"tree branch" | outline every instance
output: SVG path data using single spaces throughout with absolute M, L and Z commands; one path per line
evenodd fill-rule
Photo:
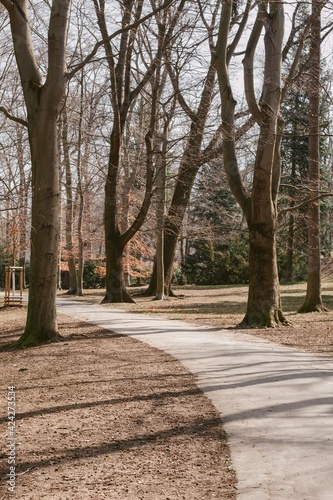
M 1 112 L 9 119 L 26 127 L 28 127 L 28 122 L 23 119 L 22 119 L 11 114 L 2 106 L 0 106 L 0 112 Z
M 252 0 L 247 0 L 247 2 L 246 7 L 237 31 L 235 36 L 232 42 L 229 46 L 227 50 L 227 64 L 229 64 L 232 56 L 233 56 L 236 48 L 240 40 L 246 26 L 250 10 L 252 4 Z
M 116 31 L 111 35 L 104 39 L 103 39 L 96 43 L 93 49 L 84 60 L 69 72 L 67 74 L 67 79 L 70 79 L 79 71 L 93 59 L 97 52 L 99 48 L 110 41 L 126 31 L 129 31 L 137 27 L 155 15 L 162 10 L 166 8 L 172 4 L 176 0 L 166 0 L 162 5 L 145 16 L 137 21 L 136 21 L 125 27 L 121 28 Z
M 232 7 L 231 2 L 223 2 L 221 17 L 215 55 L 215 62 L 217 70 L 221 100 L 221 112 L 223 131 L 223 154 L 224 166 L 228 183 L 232 192 L 247 218 L 250 212 L 250 195 L 244 184 L 240 174 L 236 155 L 235 142 L 236 138 L 235 121 L 235 108 L 236 102 L 233 96 L 232 89 L 230 83 L 227 61 L 227 52 L 228 36 L 232 11 Z
M 286 208 L 282 209 L 279 210 L 279 217 L 288 212 L 297 210 L 307 205 L 323 198 L 329 197 L 333 197 L 333 192 L 323 192 L 325 193 L 321 193 L 318 195 L 303 201 L 298 204 L 291 207 Z
M 246 49 L 243 61 L 244 73 L 244 82 L 246 99 L 251 113 L 254 119 L 259 123 L 262 119 L 261 115 L 261 111 L 255 96 L 254 83 L 254 71 L 253 64 L 255 51 L 264 25 L 264 20 L 265 10 L 262 1 L 259 5 L 256 19 Z
M 52 3 L 48 33 L 48 65 L 47 78 L 45 87 L 49 98 L 49 104 L 53 105 L 57 108 L 64 91 L 64 87 L 66 84 L 66 50 L 67 36 L 70 8 L 70 3 L 66 0 L 57 0 Z

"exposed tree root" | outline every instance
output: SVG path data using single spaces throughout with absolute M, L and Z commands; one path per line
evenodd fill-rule
M 292 326 L 292 323 L 286 319 L 281 309 L 276 309 L 265 312 L 260 312 L 250 313 L 248 312 L 242 321 L 237 327 L 240 328 L 273 328 L 281 326 Z
M 327 308 L 321 303 L 305 301 L 305 303 L 299 308 L 297 312 L 300 313 L 323 312 L 327 312 L 329 309 Z

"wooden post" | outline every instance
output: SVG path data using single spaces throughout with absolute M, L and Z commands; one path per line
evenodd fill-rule
M 5 307 L 10 306 L 23 306 L 23 267 L 10 266 L 6 268 L 5 291 L 5 298 L 4 305 Z M 16 294 L 15 275 L 15 270 L 19 270 L 19 289 L 18 294 Z

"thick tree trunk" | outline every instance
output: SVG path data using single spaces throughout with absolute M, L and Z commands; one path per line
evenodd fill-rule
M 223 2 L 220 27 L 216 54 L 222 109 L 224 164 L 229 185 L 246 218 L 250 233 L 249 293 L 246 314 L 241 326 L 274 326 L 279 323 L 286 323 L 281 308 L 277 267 L 275 237 L 277 213 L 276 202 L 280 178 L 280 154 L 282 121 L 279 117 L 281 98 L 281 68 L 284 15 L 282 1 L 258 3 L 258 14 L 253 26 L 243 60 L 244 70 L 245 93 L 250 111 L 260 128 L 251 193 L 245 186 L 238 167 L 235 145 L 235 104 L 229 79 L 228 66 L 233 45 L 229 41 L 228 36 L 232 11 L 231 2 Z M 258 103 L 254 89 L 254 56 L 263 26 L 265 26 L 265 61 L 262 94 Z
M 15 55 L 20 76 L 28 117 L 28 129 L 31 153 L 32 173 L 32 194 L 31 261 L 29 298 L 26 328 L 16 345 L 23 346 L 59 340 L 56 312 L 56 297 L 58 282 L 59 211 L 60 203 L 59 168 L 57 130 L 57 123 L 61 102 L 64 97 L 67 79 L 67 72 L 65 56 L 70 6 L 70 2 L 61 0 L 52 3 L 48 33 L 48 66 L 47 77 L 44 85 L 34 53 L 28 17 L 28 4 L 26 0 L 20 2 L 19 6 L 4 0 L 0 0 L 9 13 Z
M 32 219 L 31 242 L 31 264 L 28 311 L 25 331 L 18 341 L 18 345 L 29 345 L 59 340 L 56 312 L 56 301 L 58 266 L 59 229 L 59 207 L 60 197 L 57 132 L 56 121 L 46 113 L 41 112 L 35 116 L 33 125 L 29 127 L 32 161 Z
M 250 247 L 249 268 L 250 280 L 246 315 L 240 326 L 245 327 L 254 327 L 258 326 L 273 327 L 281 323 L 286 323 L 285 319 L 282 312 L 280 299 L 279 284 L 276 255 L 275 230 L 265 230 L 264 226 L 250 228 Z
M 106 242 L 106 255 L 107 259 L 106 280 L 106 293 L 102 303 L 124 302 L 133 303 L 134 301 L 127 292 L 124 280 L 123 258 L 124 246 L 113 237 L 111 241 L 109 238 Z
M 279 153 L 280 149 L 281 132 L 277 116 L 272 115 L 271 108 L 262 105 L 262 118 L 253 181 L 251 204 L 251 210 L 247 215 L 250 243 L 249 278 L 249 291 L 246 315 L 241 326 L 258 326 L 273 327 L 280 323 L 288 324 L 282 313 L 276 251 L 276 224 L 277 220 L 276 193 L 277 189 L 273 181 L 274 169 L 277 169 L 280 161 Z

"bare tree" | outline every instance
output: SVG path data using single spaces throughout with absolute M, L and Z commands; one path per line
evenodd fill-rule
M 245 186 L 240 174 L 235 146 L 235 132 L 234 119 L 236 102 L 233 96 L 228 69 L 229 62 L 241 33 L 240 29 L 245 27 L 252 2 L 248 1 L 238 30 L 233 42 L 229 45 L 228 37 L 233 16 L 232 2 L 223 2 L 218 40 L 216 48 L 216 64 L 218 73 L 222 110 L 223 142 L 223 157 L 228 183 L 246 218 L 249 230 L 250 247 L 249 278 L 249 291 L 246 315 L 242 324 L 251 326 L 256 325 L 273 326 L 286 321 L 281 308 L 276 252 L 277 197 L 280 178 L 280 149 L 282 121 L 279 115 L 281 99 L 281 80 L 282 46 L 284 30 L 284 13 L 282 1 L 258 2 L 258 13 L 253 26 L 245 52 L 244 69 L 245 92 L 249 109 L 259 128 L 259 132 L 251 192 Z M 264 72 L 261 96 L 258 103 L 255 93 L 254 76 L 254 55 L 263 29 L 265 29 L 264 46 Z
M 150 204 L 153 177 L 152 162 L 153 145 L 155 126 L 151 121 L 146 137 L 147 154 L 146 159 L 146 184 L 142 204 L 133 222 L 125 231 L 121 232 L 119 213 L 118 197 L 122 142 L 126 123 L 130 107 L 153 75 L 171 36 L 185 2 L 181 0 L 168 26 L 165 23 L 165 12 L 160 21 L 156 15 L 157 25 L 157 47 L 155 53 L 143 74 L 135 81 L 132 76 L 132 59 L 135 53 L 134 49 L 138 34 L 138 21 L 141 17 L 144 1 L 127 0 L 124 4 L 122 10 L 122 21 L 123 33 L 121 34 L 117 51 L 112 44 L 106 41 L 104 45 L 109 70 L 111 86 L 111 100 L 113 112 L 113 126 L 110 141 L 110 150 L 107 179 L 105 190 L 105 212 L 104 216 L 105 226 L 106 258 L 106 293 L 103 302 L 133 302 L 126 289 L 124 281 L 123 256 L 125 246 L 142 226 Z M 103 1 L 94 0 L 94 4 L 101 34 L 103 40 L 108 40 L 109 36 L 105 13 L 105 6 Z M 153 104 L 151 117 L 154 122 L 156 121 L 155 110 Z M 131 19 L 133 27 L 128 30 L 124 29 L 130 25 Z
M 321 35 L 321 12 L 325 2 L 321 0 L 312 0 L 312 18 L 310 35 L 311 39 L 310 59 L 311 65 L 309 69 L 308 80 L 309 96 L 309 136 L 308 141 L 309 149 L 308 172 L 308 184 L 313 196 L 315 200 L 309 203 L 308 214 L 308 272 L 307 289 L 305 301 L 299 312 L 308 312 L 321 311 L 325 310 L 322 302 L 321 291 L 321 283 L 320 270 L 321 266 L 320 237 L 320 129 L 320 93 L 321 85 L 320 76 L 321 72 L 320 67 Z
M 180 232 L 196 176 L 200 167 L 204 162 L 205 154 L 202 148 L 208 116 L 215 93 L 215 83 L 216 73 L 214 57 L 212 56 L 209 62 L 206 74 L 202 77 L 203 85 L 196 109 L 190 101 L 191 95 L 187 96 L 181 86 L 180 74 L 184 73 L 172 57 L 173 52 L 171 48 L 166 52 L 166 63 L 175 94 L 183 111 L 190 122 L 190 129 L 186 141 L 171 202 L 166 217 L 164 227 L 164 259 L 165 291 L 167 295 L 172 294 L 171 285 L 174 261 Z M 213 44 L 213 37 L 219 5 L 218 1 L 212 8 L 211 18 L 207 21 L 204 16 L 204 12 L 199 9 L 210 44 Z M 157 283 L 157 263 L 155 263 L 151 280 L 146 295 L 155 295 Z M 201 41 L 196 41 L 195 46 L 200 45 Z
M 67 82 L 65 56 L 70 4 L 68 0 L 54 0 L 51 7 L 48 31 L 48 62 L 47 75 L 44 81 L 35 56 L 28 17 L 28 0 L 22 0 L 14 3 L 9 0 L 1 0 L 9 15 L 15 56 L 20 76 L 27 114 L 27 122 L 30 144 L 32 168 L 32 219 L 31 242 L 31 268 L 28 313 L 25 331 L 16 344 L 25 345 L 58 340 L 59 336 L 56 315 L 56 301 L 58 262 L 59 224 L 59 171 L 57 129 L 57 121 Z

